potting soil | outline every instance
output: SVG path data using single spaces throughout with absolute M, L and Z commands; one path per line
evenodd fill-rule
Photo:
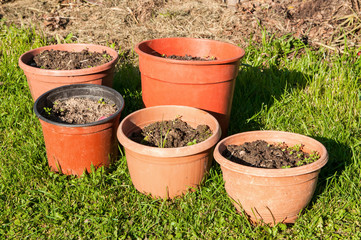
M 134 132 L 130 138 L 134 141 L 148 146 L 168 148 L 181 147 L 188 146 L 199 143 L 205 140 L 211 136 L 212 132 L 208 125 L 198 125 L 196 129 L 193 128 L 181 119 L 181 116 L 172 120 L 168 120 L 156 122 L 149 125 L 145 127 L 140 131 Z
M 303 151 L 303 145 L 297 145 L 289 147 L 284 143 L 274 144 L 270 144 L 265 141 L 261 140 L 251 142 L 247 142 L 241 145 L 228 145 L 225 151 L 221 154 L 226 158 L 236 163 L 248 166 L 262 168 L 274 169 L 296 167 L 311 163 L 319 159 L 319 156 L 317 152 L 314 152 L 310 154 Z
M 105 99 L 101 98 L 97 100 L 89 98 L 82 97 L 73 97 L 66 99 L 60 100 L 56 100 L 53 104 L 52 108 L 44 108 L 42 115 L 47 118 L 54 121 L 62 123 L 77 124 L 85 124 L 97 121 L 99 121 L 108 117 L 115 113 L 118 110 L 116 104 L 109 102 Z
M 84 69 L 102 65 L 112 60 L 112 57 L 104 51 L 103 53 L 95 52 L 91 52 L 85 49 L 80 52 L 73 52 L 57 50 L 46 50 L 34 56 L 33 61 L 29 63 L 32 66 L 44 69 L 61 70 L 67 70 Z

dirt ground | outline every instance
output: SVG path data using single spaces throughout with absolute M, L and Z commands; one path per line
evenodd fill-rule
M 330 49 L 342 51 L 346 38 L 349 46 L 359 46 L 361 23 L 360 0 L 242 0 L 235 8 L 231 8 L 222 0 L 144 0 L 140 1 L 128 0 L 55 0 L 50 1 L 42 0 L 0 0 L 0 18 L 7 24 L 15 24 L 19 26 L 34 26 L 47 36 L 62 41 L 68 37 L 78 42 L 105 44 L 115 44 L 116 48 L 124 50 L 131 50 L 135 44 L 143 40 L 154 38 L 182 36 L 223 40 L 245 47 L 250 39 L 257 42 L 261 42 L 263 29 L 276 36 L 291 34 L 309 44 L 316 46 L 324 46 Z

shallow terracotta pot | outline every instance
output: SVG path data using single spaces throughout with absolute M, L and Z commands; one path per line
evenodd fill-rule
M 41 123 L 49 165 L 53 171 L 60 171 L 65 174 L 72 175 L 82 175 L 84 171 L 91 172 L 91 164 L 96 168 L 102 166 L 107 167 L 117 156 L 118 151 L 117 146 L 116 131 L 119 124 L 119 120 L 121 112 L 124 106 L 124 101 L 121 95 L 115 90 L 105 86 L 89 84 L 78 84 L 64 86 L 50 90 L 39 97 L 35 102 L 34 107 L 34 111 Z M 64 99 L 77 96 L 80 97 L 86 97 L 98 99 L 102 98 L 107 99 L 113 102 L 117 105 L 118 109 L 114 114 L 102 120 L 86 124 L 68 124 L 55 122 L 46 118 L 42 115 L 44 107 L 51 107 L 53 102 L 60 99 Z
M 136 45 L 135 50 L 139 55 L 139 66 L 141 74 L 142 92 L 143 103 L 147 107 L 162 105 L 181 105 L 194 107 L 205 110 L 212 114 L 219 122 L 224 136 L 226 136 L 228 127 L 236 79 L 239 69 L 240 60 L 245 54 L 244 50 L 237 46 L 231 44 L 213 40 L 188 38 L 163 38 L 144 41 Z M 212 61 L 192 61 L 176 60 L 159 57 L 161 54 L 185 56 L 187 54 L 192 56 L 205 57 L 209 56 L 218 58 Z
M 47 91 L 57 87 L 73 84 L 97 84 L 112 87 L 112 83 L 114 74 L 115 66 L 118 60 L 118 53 L 111 48 L 99 45 L 89 44 L 60 44 L 58 45 L 51 45 L 33 49 L 21 55 L 19 59 L 19 66 L 24 72 L 27 78 L 27 80 L 32 97 L 35 101 L 39 96 Z M 80 52 L 85 49 L 94 52 L 101 52 L 106 51 L 113 59 L 109 62 L 105 64 L 87 69 L 67 70 L 50 70 L 33 67 L 29 65 L 30 61 L 38 54 L 45 50 L 52 50 L 50 49 L 56 50 Z
M 273 224 L 281 222 L 288 223 L 294 223 L 300 212 L 310 201 L 315 190 L 320 170 L 328 162 L 328 153 L 325 147 L 319 142 L 309 137 L 302 135 L 293 133 L 278 131 L 253 131 L 236 134 L 228 137 L 219 142 L 215 148 L 214 153 L 215 160 L 220 164 L 225 182 L 225 188 L 234 205 L 238 211 L 244 210 L 253 222 L 262 222 Z M 289 146 L 293 146 L 297 144 L 303 144 L 305 152 L 317 151 L 320 155 L 320 159 L 313 163 L 299 167 L 284 169 L 270 169 L 258 168 L 246 166 L 232 162 L 222 156 L 222 152 L 231 144 L 238 145 L 256 140 L 264 140 L 270 143 L 277 143 L 284 142 Z
M 201 182 L 211 165 L 213 148 L 221 136 L 221 130 L 218 122 L 212 115 L 206 112 L 195 108 L 183 106 L 157 106 L 139 110 L 127 116 L 120 124 L 117 132 L 118 140 L 124 147 L 128 166 L 131 178 L 134 185 L 137 190 L 146 194 L 150 194 L 155 198 L 173 198 L 183 194 L 190 190 L 195 190 Z M 182 120 L 194 127 L 200 124 L 207 124 L 213 132 L 212 136 L 206 140 L 197 144 L 185 147 L 171 148 L 161 148 L 146 146 L 133 141 L 128 138 L 133 132 L 141 130 L 145 126 L 158 121 L 175 119 L 178 116 L 182 116 Z

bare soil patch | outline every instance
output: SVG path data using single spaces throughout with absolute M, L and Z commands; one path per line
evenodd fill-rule
M 222 0 L 206 0 L 202 1 L 192 0 L 146 0 L 142 1 L 122 0 L 90 0 L 86 1 L 76 0 L 56 0 L 51 1 L 33 0 L 19 0 L 7 1 L 3 0 L 0 5 L 0 15 L 8 24 L 13 23 L 18 25 L 29 26 L 34 25 L 37 29 L 56 41 L 62 41 L 71 35 L 73 40 L 84 43 L 114 44 L 116 48 L 128 51 L 134 48 L 135 44 L 144 40 L 165 37 L 192 37 L 214 39 L 234 43 L 245 47 L 251 38 L 255 42 L 262 41 L 262 32 L 264 28 L 272 35 L 278 36 L 289 34 L 297 38 L 304 39 L 306 43 L 316 46 L 322 45 L 334 50 L 342 50 L 345 38 L 349 45 L 358 46 L 360 41 L 361 18 L 360 13 L 360 0 L 347 0 L 343 1 L 331 0 L 243 0 L 234 8 L 228 8 L 226 3 Z
M 270 144 L 265 141 L 261 140 L 251 142 L 247 142 L 241 145 L 228 145 L 226 149 L 222 154 L 226 158 L 236 163 L 248 166 L 262 168 L 274 169 L 296 167 L 305 165 L 313 162 L 319 159 L 319 155 L 316 153 L 307 153 L 302 150 L 303 145 L 296 145 L 290 147 L 283 143 L 277 144 Z
M 135 141 L 144 145 L 155 147 L 169 148 L 189 146 L 199 143 L 205 140 L 211 136 L 212 132 L 208 125 L 198 125 L 196 129 L 193 128 L 181 119 L 181 116 L 173 120 L 168 120 L 156 122 L 149 125 L 145 127 L 139 132 L 134 132 L 130 138 Z
M 177 60 L 194 61 L 209 61 L 216 60 L 216 57 L 213 57 L 209 56 L 203 57 L 187 55 L 187 54 L 183 56 L 173 55 L 169 55 L 169 56 L 162 54 L 161 57 L 171 59 Z
M 30 65 L 36 67 L 44 69 L 61 70 L 69 70 L 82 69 L 89 68 L 101 65 L 111 61 L 112 57 L 104 51 L 103 53 L 95 52 L 91 52 L 85 49 L 80 52 L 74 52 L 55 50 L 46 50 L 34 56 L 33 61 L 30 62 Z
M 72 97 L 72 98 L 56 100 L 53 104 L 52 108 L 44 108 L 42 115 L 47 118 L 53 121 L 62 123 L 77 124 L 85 124 L 94 122 L 102 120 L 114 114 L 117 110 L 117 106 L 113 103 L 107 100 L 102 98 L 97 100 L 95 99 L 80 97 Z

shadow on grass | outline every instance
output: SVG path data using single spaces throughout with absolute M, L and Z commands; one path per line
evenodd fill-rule
M 261 129 L 262 125 L 258 123 L 255 117 L 265 107 L 269 108 L 273 104 L 275 99 L 279 99 L 286 90 L 290 91 L 292 89 L 304 89 L 307 83 L 307 76 L 300 72 L 286 69 L 279 69 L 279 67 L 271 65 L 269 68 L 255 67 L 250 65 L 242 64 L 241 70 L 240 70 L 238 75 L 234 93 L 230 123 L 228 134 L 229 135 L 235 134 L 241 132 Z
M 139 68 L 131 63 L 126 62 L 119 66 L 115 71 L 113 83 L 113 88 L 119 92 L 120 92 L 124 99 L 125 103 L 124 109 L 121 114 L 121 119 L 122 119 L 129 114 L 144 107 L 143 104 L 141 94 L 141 79 L 140 75 Z
M 332 177 L 333 175 L 336 180 L 342 174 L 346 167 L 348 165 L 352 164 L 352 151 L 350 147 L 344 144 L 336 142 L 336 141 L 331 139 L 320 137 L 312 137 L 322 143 L 327 149 L 329 155 L 329 159 L 326 165 L 322 168 L 320 172 L 316 189 L 312 199 L 307 208 L 308 209 L 312 208 L 312 207 L 317 201 L 320 195 L 325 191 L 327 191 L 327 184 L 328 179 Z

